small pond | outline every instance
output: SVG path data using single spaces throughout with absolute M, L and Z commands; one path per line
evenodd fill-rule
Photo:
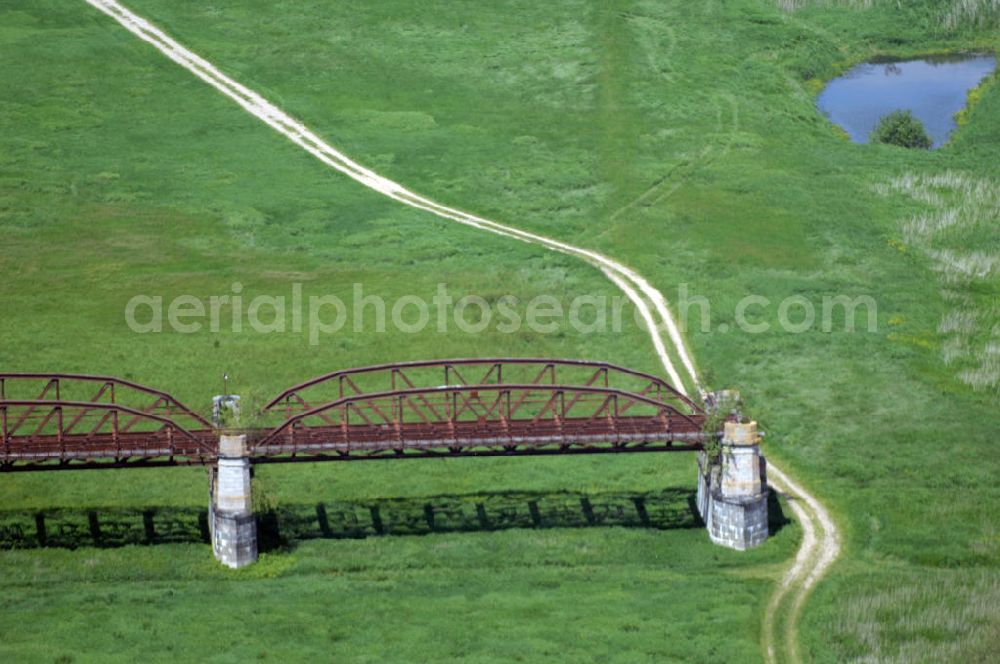
M 956 124 L 954 115 L 964 107 L 968 91 L 976 86 L 996 68 L 996 58 L 991 55 L 958 55 L 929 57 L 912 61 L 872 62 L 858 65 L 845 74 L 829 83 L 817 99 L 818 107 L 830 120 L 843 128 L 854 142 L 866 143 L 879 118 L 895 110 L 909 110 L 922 121 L 934 141 L 933 148 L 939 147 L 947 141 Z

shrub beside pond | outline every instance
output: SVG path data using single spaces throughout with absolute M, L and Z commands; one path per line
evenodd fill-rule
M 890 113 L 882 117 L 872 132 L 871 137 L 872 142 L 885 143 L 910 148 L 930 149 L 933 143 L 922 122 L 909 111 L 898 110 Z

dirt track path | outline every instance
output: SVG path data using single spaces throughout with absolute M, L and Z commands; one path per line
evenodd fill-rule
M 302 124 L 252 90 L 225 75 L 213 65 L 177 42 L 147 20 L 132 12 L 116 0 L 85 0 L 89 4 L 113 18 L 123 27 L 193 74 L 325 164 L 367 187 L 401 203 L 468 226 L 577 257 L 598 268 L 633 302 L 647 326 L 654 349 L 672 383 L 687 394 L 693 389 L 703 394 L 695 365 L 662 293 L 634 270 L 599 253 L 499 223 L 446 206 L 417 194 L 350 159 Z M 818 501 L 773 465 L 769 463 L 769 478 L 774 487 L 789 496 L 792 508 L 802 524 L 806 536 L 795 559 L 771 598 L 764 620 L 764 649 L 769 661 L 775 661 L 779 654 L 775 630 L 778 614 L 787 616 L 784 633 L 784 654 L 793 661 L 797 660 L 795 622 L 806 595 L 839 555 L 839 535 L 831 517 Z
M 772 464 L 768 463 L 768 481 L 773 488 L 785 496 L 803 530 L 803 539 L 796 557 L 775 589 L 765 610 L 763 625 L 762 643 L 767 663 L 772 664 L 783 661 L 802 662 L 798 647 L 797 623 L 804 603 L 812 589 L 840 555 L 840 534 L 831 516 L 819 501 Z

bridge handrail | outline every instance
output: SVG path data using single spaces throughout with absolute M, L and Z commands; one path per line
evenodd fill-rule
M 71 380 L 98 383 L 111 383 L 166 400 L 174 406 L 178 412 L 188 416 L 207 428 L 212 428 L 212 424 L 198 413 L 186 406 L 169 393 L 144 385 L 116 377 L 100 375 L 69 373 L 12 372 L 0 372 L 0 386 L 7 380 L 40 380 L 44 379 L 53 380 Z M 0 401 L 4 400 L 0 395 Z
M 430 387 L 411 388 L 353 395 L 347 396 L 290 416 L 255 443 L 254 447 L 265 447 L 278 437 L 287 429 L 305 418 L 318 416 L 326 412 L 358 402 L 369 402 L 396 397 L 486 391 L 498 392 L 509 391 L 541 391 L 555 393 L 561 392 L 582 393 L 615 396 L 652 406 L 684 420 L 696 427 L 700 427 L 700 423 L 695 420 L 701 413 L 690 415 L 682 412 L 672 405 L 636 393 L 614 388 L 553 384 L 480 384 L 478 385 L 449 385 Z
M 46 408 L 52 410 L 59 408 L 74 409 L 116 411 L 139 418 L 153 420 L 173 429 L 209 453 L 208 456 L 217 456 L 217 450 L 211 446 L 206 444 L 196 435 L 169 418 L 146 412 L 116 403 L 67 401 L 57 400 L 5 399 L 0 401 L 0 411 L 10 407 Z M 34 434 L 20 436 L 3 429 L 0 433 L 0 442 L 6 443 L 20 439 L 28 439 L 35 438 Z M 78 434 L 65 434 L 71 437 Z
M 651 381 L 691 408 L 693 413 L 700 414 L 704 412 L 702 407 L 661 378 L 648 373 L 630 369 L 608 362 L 583 360 L 536 358 L 508 358 L 464 358 L 440 360 L 430 360 L 380 364 L 339 370 L 316 377 L 287 389 L 266 404 L 262 410 L 269 411 L 290 396 L 298 392 L 343 376 L 380 372 L 397 369 L 408 369 L 452 365 L 462 366 L 507 364 L 520 365 L 551 365 L 584 367 L 607 370 Z

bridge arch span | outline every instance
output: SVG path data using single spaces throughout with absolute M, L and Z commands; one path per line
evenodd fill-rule
M 285 455 L 332 456 L 344 459 L 413 456 L 559 453 L 573 451 L 580 453 L 699 449 L 706 436 L 704 414 L 687 412 L 654 397 L 612 388 L 581 385 L 496 383 L 409 388 L 351 395 L 291 415 L 281 424 L 251 444 L 251 456 L 269 459 Z
M 341 370 L 325 374 L 286 389 L 265 405 L 264 411 L 284 413 L 288 417 L 319 405 L 356 395 L 430 387 L 487 385 L 555 385 L 610 388 L 630 392 L 672 405 L 680 412 L 703 415 L 702 407 L 659 377 L 606 362 L 585 360 L 505 357 L 501 358 L 464 358 L 381 364 Z

